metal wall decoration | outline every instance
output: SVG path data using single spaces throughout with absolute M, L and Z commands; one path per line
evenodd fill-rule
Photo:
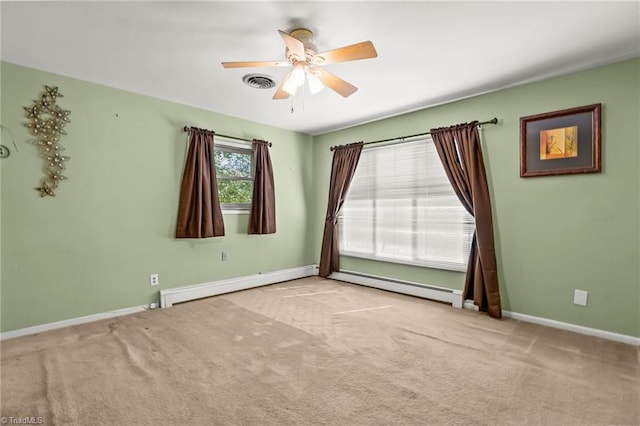
M 59 143 L 61 135 L 66 135 L 65 126 L 69 121 L 70 111 L 63 109 L 56 104 L 57 98 L 63 97 L 56 87 L 45 86 L 45 92 L 41 95 L 40 99 L 35 101 L 31 107 L 24 107 L 29 122 L 24 125 L 30 129 L 31 134 L 37 138 L 31 142 L 39 146 L 41 156 L 46 162 L 44 170 L 45 175 L 42 179 L 40 187 L 36 188 L 41 197 L 48 196 L 55 196 L 54 190 L 58 187 L 60 181 L 67 179 L 62 173 L 65 168 L 65 162 L 70 158 L 61 154 L 64 149 Z

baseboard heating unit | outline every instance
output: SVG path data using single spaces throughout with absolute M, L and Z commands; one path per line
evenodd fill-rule
M 170 307 L 174 304 L 207 297 L 258 287 L 310 276 L 317 275 L 317 265 L 307 266 L 257 274 L 212 282 L 162 290 L 160 292 L 160 304 L 161 308 L 166 308 Z
M 463 308 L 462 291 L 435 286 L 371 275 L 351 271 L 341 270 L 341 271 L 332 273 L 329 278 L 344 282 L 366 286 L 394 292 L 452 304 L 453 307 L 459 308 Z

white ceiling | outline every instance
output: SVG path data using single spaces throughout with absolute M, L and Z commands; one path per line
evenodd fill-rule
M 94 2 L 1 2 L 2 60 L 279 127 L 314 135 L 523 83 L 640 56 L 640 2 L 558 2 L 306 1 Z M 271 99 L 275 89 L 251 89 L 240 80 L 245 73 L 265 73 L 281 80 L 288 68 L 223 69 L 221 61 L 284 60 L 284 44 L 277 30 L 288 31 L 299 26 L 313 30 L 318 51 L 324 51 L 370 39 L 377 49 L 378 58 L 327 65 L 326 69 L 360 88 L 348 99 L 328 90 L 277 102 Z

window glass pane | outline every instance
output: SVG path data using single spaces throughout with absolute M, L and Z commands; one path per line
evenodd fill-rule
M 252 149 L 235 143 L 221 142 L 215 144 L 214 156 L 215 160 L 219 197 L 222 209 L 233 209 L 247 210 L 251 207 L 252 195 Z
M 220 203 L 225 204 L 233 203 L 231 204 L 251 203 L 252 199 L 252 182 L 243 180 L 236 180 L 218 179 L 218 187 Z
M 250 153 L 244 153 L 228 151 L 225 151 L 223 147 L 219 149 L 216 149 L 214 153 L 217 173 L 218 176 L 237 177 L 243 177 L 250 178 L 252 169 L 251 161 L 252 157 Z
M 448 264 L 460 263 L 467 258 L 470 247 L 470 240 L 475 226 L 472 220 L 468 220 L 466 211 L 456 206 L 430 206 L 425 202 L 419 203 L 418 227 L 419 231 L 417 235 L 418 249 L 417 255 L 419 259 L 426 261 L 433 261 Z
M 376 221 L 375 233 L 376 237 L 376 244 L 375 251 L 378 256 L 391 259 L 412 260 L 413 256 L 412 232 L 413 228 L 412 220 L 413 216 L 412 203 L 412 199 L 379 199 L 376 203 L 375 213 Z
M 340 238 L 340 251 L 364 254 L 372 254 L 373 240 L 373 209 L 371 200 L 356 200 L 343 207 L 343 214 L 340 219 L 339 228 L 342 234 Z

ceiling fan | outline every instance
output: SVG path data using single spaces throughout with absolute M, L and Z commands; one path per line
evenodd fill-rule
M 282 81 L 274 94 L 273 99 L 287 99 L 290 95 L 294 95 L 298 87 L 303 86 L 307 81 L 309 89 L 312 94 L 316 93 L 326 86 L 337 93 L 344 97 L 348 97 L 356 91 L 356 87 L 322 68 L 322 65 L 377 57 L 377 53 L 371 41 L 366 41 L 319 53 L 313 43 L 313 32 L 304 28 L 297 28 L 288 33 L 278 30 L 286 46 L 285 55 L 287 61 L 258 61 L 236 62 L 222 62 L 223 68 L 294 66 Z

